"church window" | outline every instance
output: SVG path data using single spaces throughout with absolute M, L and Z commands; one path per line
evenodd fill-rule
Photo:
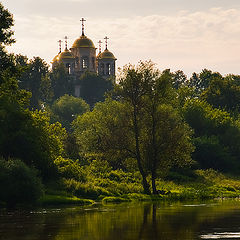
M 69 75 L 70 73 L 70 64 L 68 63 L 64 66 L 66 66 L 67 72 Z
M 108 64 L 106 64 L 106 73 L 107 75 L 111 75 L 111 66 L 108 62 Z
M 82 67 L 83 69 L 87 69 L 89 66 L 88 57 L 83 57 L 82 60 Z

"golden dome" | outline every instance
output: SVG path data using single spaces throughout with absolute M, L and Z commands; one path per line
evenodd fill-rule
M 103 52 L 98 55 L 98 59 L 111 59 L 116 60 L 116 59 L 112 52 L 111 52 L 107 49 L 105 49 L 104 52 Z
M 74 41 L 76 42 L 74 42 L 72 48 L 95 48 L 94 43 L 91 41 L 93 40 L 91 40 L 84 35 L 80 35 L 82 36 Z
M 67 49 L 64 49 L 66 50 L 59 55 L 59 60 L 68 59 L 74 59 L 74 58 L 71 52 Z
M 52 63 L 57 62 L 59 59 L 59 54 L 57 55 L 53 58 Z

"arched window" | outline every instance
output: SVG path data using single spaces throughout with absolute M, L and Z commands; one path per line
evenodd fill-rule
M 70 74 L 70 64 L 68 63 L 65 64 L 67 71 L 67 73 Z
M 106 65 L 106 73 L 107 75 L 111 75 L 111 64 L 109 63 L 107 64 Z
M 82 68 L 84 69 L 88 69 L 89 67 L 89 61 L 87 56 L 83 56 L 85 57 L 82 57 Z

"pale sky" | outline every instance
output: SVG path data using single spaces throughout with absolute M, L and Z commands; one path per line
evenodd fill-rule
M 58 45 L 57 41 L 65 36 L 69 37 L 68 45 L 69 49 L 81 33 L 81 24 L 79 20 L 83 17 L 87 20 L 85 24 L 85 33 L 94 43 L 98 47 L 97 41 L 102 40 L 106 35 L 110 38 L 108 48 L 117 58 L 117 66 L 121 67 L 128 63 L 136 64 L 139 60 L 153 60 L 161 71 L 169 67 L 171 71 L 182 70 L 189 75 L 193 72 L 199 72 L 204 68 L 219 72 L 224 75 L 229 73 L 240 74 L 240 0 L 139 0 L 24 0 L 2 0 L 3 5 L 14 15 L 15 23 L 14 29 L 17 42 L 9 50 L 30 57 L 39 56 L 49 63 L 58 52 Z

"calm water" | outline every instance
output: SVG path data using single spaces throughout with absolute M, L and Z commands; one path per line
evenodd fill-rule
M 240 201 L 233 201 L 229 202 L 193 203 L 180 203 L 168 204 L 164 203 L 150 204 L 131 204 L 109 205 L 104 206 L 96 205 L 89 207 L 48 208 L 29 211 L 16 211 L 14 212 L 0 211 L 0 239 L 3 240 L 121 240 L 154 240 L 158 239 L 165 240 L 179 240 L 208 239 L 240 239 Z

